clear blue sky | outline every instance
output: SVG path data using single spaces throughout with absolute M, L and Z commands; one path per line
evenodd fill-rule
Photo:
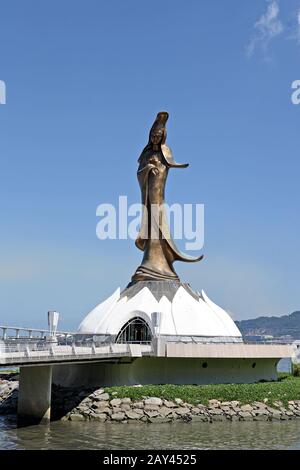
M 7 105 L 0 105 L 0 208 L 1 220 L 0 243 L 0 324 L 45 326 L 47 309 L 57 309 L 61 314 L 60 329 L 75 329 L 83 315 L 115 290 L 126 285 L 142 257 L 131 240 L 101 241 L 96 238 L 96 206 L 103 202 L 117 203 L 119 194 L 127 194 L 130 202 L 139 201 L 139 188 L 136 180 L 137 158 L 147 139 L 149 127 L 158 110 L 169 110 L 168 141 L 177 160 L 190 162 L 189 169 L 170 171 L 167 190 L 167 202 L 205 203 L 205 261 L 193 265 L 175 264 L 178 273 L 197 290 L 203 288 L 212 299 L 230 311 L 235 319 L 285 314 L 300 308 L 299 283 L 300 257 L 299 181 L 300 165 L 299 145 L 300 107 L 291 104 L 291 82 L 300 78 L 299 1 L 233 0 L 153 0 L 149 2 L 137 0 L 77 0 L 21 1 L 0 2 L 0 80 L 5 80 L 7 88 Z

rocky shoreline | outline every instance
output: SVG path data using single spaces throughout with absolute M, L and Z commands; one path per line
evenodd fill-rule
M 136 422 L 153 423 L 162 423 L 180 420 L 185 422 L 194 421 L 210 422 L 221 421 L 260 421 L 287 420 L 300 418 L 300 400 L 289 401 L 286 408 L 281 401 L 274 402 L 270 407 L 266 398 L 263 402 L 256 402 L 241 405 L 239 401 L 220 401 L 215 399 L 209 400 L 208 405 L 187 403 L 177 397 L 173 401 L 155 397 L 144 397 L 136 402 L 129 398 L 117 398 L 117 392 L 108 393 L 103 389 L 76 389 L 53 386 L 51 407 L 53 419 L 76 421 L 91 421 L 130 423 Z M 0 377 L 0 415 L 16 414 L 17 410 L 18 384 L 17 377 L 7 380 Z

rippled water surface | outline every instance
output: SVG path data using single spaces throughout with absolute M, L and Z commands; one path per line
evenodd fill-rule
M 17 428 L 14 419 L 0 417 L 0 449 L 127 449 L 131 450 L 138 449 L 296 449 L 300 450 L 300 420 L 280 422 L 250 422 L 186 423 L 180 422 L 176 423 L 156 424 L 135 423 L 129 424 L 88 422 L 78 423 L 53 421 L 49 426 L 33 426 Z

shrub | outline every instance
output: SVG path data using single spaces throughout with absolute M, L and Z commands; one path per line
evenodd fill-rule
M 300 363 L 294 363 L 292 366 L 292 372 L 294 377 L 300 377 Z

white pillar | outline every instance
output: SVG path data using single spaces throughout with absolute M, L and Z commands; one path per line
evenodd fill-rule
M 46 423 L 50 421 L 51 401 L 52 369 L 52 365 L 47 366 L 32 366 L 20 367 L 19 391 L 18 400 L 18 419 L 23 422 Z

